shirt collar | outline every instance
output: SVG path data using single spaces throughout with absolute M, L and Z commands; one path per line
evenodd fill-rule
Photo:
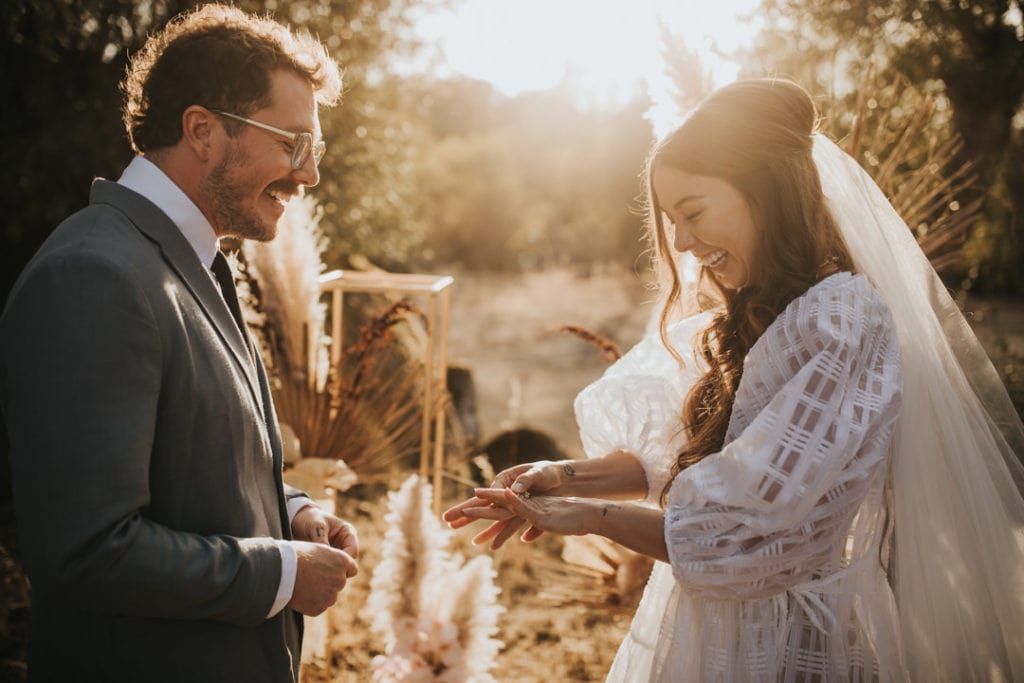
M 203 264 L 208 268 L 212 267 L 214 259 L 219 248 L 217 236 L 208 220 L 190 198 L 158 167 L 150 161 L 137 155 L 126 168 L 117 182 L 121 185 L 138 193 L 153 203 L 171 219 L 192 247 Z

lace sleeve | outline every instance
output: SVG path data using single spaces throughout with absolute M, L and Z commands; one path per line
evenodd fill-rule
M 767 333 L 758 355 L 751 353 L 738 394 L 733 418 L 762 391 L 771 393 L 743 431 L 720 452 L 708 457 L 678 476 L 671 489 L 665 521 L 666 543 L 674 574 L 682 584 L 705 595 L 730 599 L 771 595 L 795 585 L 834 558 L 880 464 L 885 461 L 900 398 L 900 358 L 893 325 L 884 303 L 863 283 L 868 292 L 849 287 L 836 288 L 797 300 Z

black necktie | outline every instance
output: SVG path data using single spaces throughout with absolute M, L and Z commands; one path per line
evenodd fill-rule
M 222 252 L 218 251 L 214 259 L 211 269 L 215 275 L 220 286 L 221 293 L 242 335 L 243 340 L 248 348 L 248 341 L 230 266 Z

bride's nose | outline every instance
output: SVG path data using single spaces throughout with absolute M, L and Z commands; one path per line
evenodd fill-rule
M 677 251 L 684 253 L 688 251 L 695 245 L 697 240 L 685 226 L 675 224 L 674 245 Z

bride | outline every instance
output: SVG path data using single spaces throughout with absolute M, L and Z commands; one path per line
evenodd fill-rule
M 667 291 L 658 334 L 641 342 L 576 398 L 575 409 L 588 460 L 523 464 L 500 473 L 494 485 L 444 513 L 453 528 L 484 518 L 494 522 L 476 538 L 498 547 L 525 525 L 526 542 L 542 533 L 599 534 L 658 560 L 609 676 L 612 681 L 1024 680 L 1024 506 L 1019 489 L 1024 430 L 991 364 L 900 218 L 858 164 L 818 132 L 815 106 L 805 90 L 785 80 L 740 81 L 715 92 L 676 130 L 657 145 L 648 163 L 649 228 Z M 675 324 L 683 294 L 672 248 L 697 257 L 709 310 Z

